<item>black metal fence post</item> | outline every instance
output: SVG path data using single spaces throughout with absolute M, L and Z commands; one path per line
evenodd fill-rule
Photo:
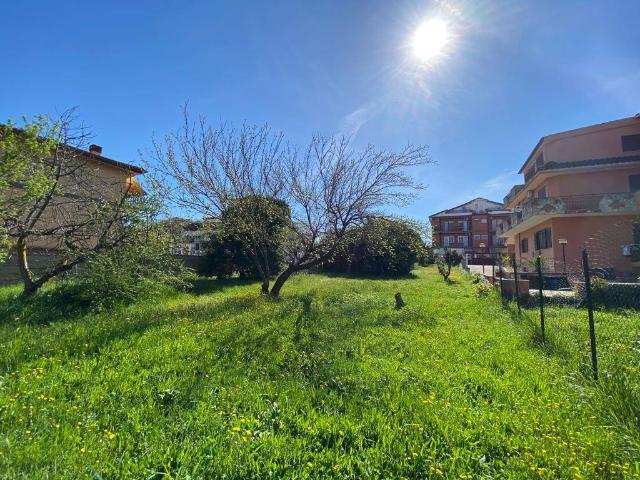
M 503 298 L 503 305 L 504 303 L 504 299 L 503 280 L 503 272 L 502 261 L 500 258 L 499 263 L 499 267 L 500 287 L 500 294 L 502 300 Z
M 536 264 L 538 276 L 539 300 L 540 314 L 540 318 L 541 332 L 542 342 L 545 343 L 545 326 L 544 305 L 543 286 L 542 263 L 541 256 L 538 256 L 536 260 Z
M 596 382 L 598 379 L 597 356 L 596 348 L 595 325 L 594 327 L 593 308 L 592 295 L 590 279 L 589 263 L 587 250 L 583 248 L 582 252 L 583 266 L 585 285 L 585 290 L 586 304 L 588 311 L 589 328 L 591 351 L 591 357 L 594 379 Z
M 492 255 L 492 283 L 495 287 L 495 255 Z
M 521 313 L 520 296 L 518 280 L 517 267 L 516 260 L 515 256 L 513 257 L 512 258 L 512 264 L 514 272 L 515 289 L 516 295 L 516 300 L 518 311 L 518 313 Z

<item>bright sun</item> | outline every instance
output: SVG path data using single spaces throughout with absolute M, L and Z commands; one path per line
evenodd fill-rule
M 442 20 L 438 18 L 434 18 L 423 22 L 416 31 L 414 35 L 412 44 L 414 55 L 420 60 L 424 62 L 430 61 L 442 54 L 450 39 L 450 34 L 446 23 Z

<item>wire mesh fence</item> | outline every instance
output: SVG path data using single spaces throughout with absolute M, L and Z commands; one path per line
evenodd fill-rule
M 611 375 L 614 367 L 633 376 L 638 396 L 637 408 L 640 414 L 640 302 L 640 257 L 634 257 L 634 248 L 624 251 L 625 255 L 615 255 L 615 248 L 620 246 L 620 240 L 612 237 L 616 234 L 613 230 L 600 236 L 591 235 L 576 255 L 562 255 L 559 259 L 550 260 L 541 254 L 518 260 L 513 256 L 498 258 L 492 280 L 507 305 L 511 304 L 514 311 L 532 322 L 535 327 L 535 341 L 569 358 L 577 359 L 581 371 L 597 381 L 600 377 L 601 357 L 607 357 L 607 374 Z

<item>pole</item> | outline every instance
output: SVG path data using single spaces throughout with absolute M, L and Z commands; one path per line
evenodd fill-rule
M 594 321 L 593 314 L 592 294 L 590 281 L 590 277 L 588 255 L 586 248 L 582 250 L 583 267 L 585 283 L 586 302 L 588 311 L 589 328 L 591 351 L 591 356 L 593 372 L 595 381 L 598 381 L 597 354 L 596 349 L 596 342 Z
M 567 274 L 567 272 L 566 255 L 565 248 L 566 246 L 564 242 L 562 245 L 563 264 L 563 272 L 566 278 Z
M 542 263 L 541 258 L 539 255 L 536 260 L 536 264 L 538 276 L 539 291 L 540 303 L 540 309 L 541 335 L 543 344 L 545 343 L 545 326 L 544 307 L 543 286 Z
M 513 257 L 512 258 L 512 264 L 514 272 L 515 289 L 516 293 L 516 299 L 518 311 L 518 313 L 521 313 L 520 298 L 520 296 L 518 278 L 516 260 L 515 256 Z
M 499 267 L 500 287 L 500 293 L 503 304 L 504 307 L 504 302 L 503 279 L 503 275 L 502 260 L 500 260 L 499 263 Z
M 492 261 L 492 283 L 495 287 L 495 254 L 491 257 Z

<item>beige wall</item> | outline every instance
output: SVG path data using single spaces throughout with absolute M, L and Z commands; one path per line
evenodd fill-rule
M 65 192 L 72 193 L 77 189 L 78 193 L 83 199 L 90 195 L 97 200 L 110 199 L 116 200 L 124 193 L 127 186 L 127 178 L 131 175 L 128 171 L 108 164 L 97 161 L 89 157 L 83 157 L 78 160 L 80 168 L 77 174 L 61 179 L 61 183 Z M 73 202 L 61 197 L 57 197 L 52 200 L 51 206 L 43 214 L 38 224 L 39 228 L 51 227 L 64 222 L 69 218 L 77 219 L 89 213 L 84 202 Z M 47 250 L 55 250 L 62 247 L 61 240 L 50 237 L 45 239 L 33 240 L 28 244 L 28 248 Z M 95 238 L 87 239 L 87 247 L 96 242 Z

